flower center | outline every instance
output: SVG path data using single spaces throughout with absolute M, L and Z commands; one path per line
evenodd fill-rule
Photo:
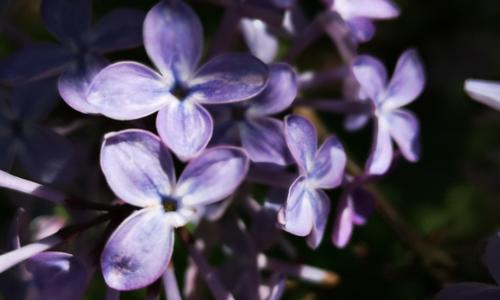
M 176 201 L 172 199 L 167 199 L 163 201 L 163 207 L 166 213 L 167 212 L 173 212 L 177 210 L 178 206 Z
M 177 99 L 181 101 L 187 97 L 189 93 L 189 90 L 182 85 L 180 84 L 176 84 L 174 88 L 173 88 L 171 92 Z

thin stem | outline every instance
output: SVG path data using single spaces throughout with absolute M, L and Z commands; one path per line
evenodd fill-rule
M 342 80 L 346 75 L 348 71 L 349 73 L 348 67 L 344 65 L 345 66 L 336 67 L 316 72 L 305 72 L 299 75 L 299 82 L 300 90 L 304 90 L 316 88 L 326 85 L 330 85 L 333 82 Z
M 235 300 L 234 296 L 229 292 L 223 284 L 218 277 L 216 273 L 208 263 L 202 254 L 198 250 L 195 245 L 194 238 L 186 228 L 181 227 L 176 230 L 181 241 L 184 246 L 188 251 L 188 253 L 200 271 L 200 275 L 202 276 L 213 295 L 216 300 Z

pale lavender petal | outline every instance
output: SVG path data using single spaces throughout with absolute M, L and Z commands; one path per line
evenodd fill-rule
M 156 125 L 157 130 L 164 143 L 176 154 L 178 158 L 184 161 L 190 159 L 200 153 L 207 145 L 212 135 L 213 129 L 213 120 L 207 110 L 198 104 L 186 101 L 180 101 L 174 100 L 167 104 L 164 108 L 160 110 L 157 116 Z
M 500 284 L 500 232 L 497 232 L 490 238 L 486 247 L 483 259 L 490 273 L 497 283 Z
M 497 110 L 500 110 L 500 82 L 487 81 L 483 80 L 468 79 L 465 83 L 465 90 L 470 97 L 476 100 L 481 103 L 491 107 Z
M 54 234 L 65 226 L 66 221 L 63 217 L 54 215 L 43 215 L 35 218 L 29 225 L 30 229 L 30 236 L 35 240 L 39 240 L 47 237 Z
M 103 69 L 108 63 L 106 59 L 96 56 L 89 56 L 83 61 L 76 61 L 68 67 L 64 73 L 58 78 L 58 88 L 61 98 L 72 108 L 82 113 L 89 114 L 95 114 L 99 113 L 98 108 L 87 101 L 87 95 L 92 81 L 99 71 Z
M 446 287 L 442 290 L 435 296 L 434 300 L 495 300 L 500 299 L 500 287 L 479 283 L 469 282 L 463 283 L 453 284 Z
M 43 252 L 33 257 L 26 261 L 26 267 L 32 276 L 30 282 L 33 286 L 39 299 L 47 299 L 70 300 L 79 299 L 83 297 L 87 284 L 87 271 L 84 264 L 77 258 L 69 254 L 61 252 Z
M 40 253 L 50 249 L 58 245 L 63 241 L 60 237 L 56 236 L 51 236 L 44 239 L 25 245 L 20 248 L 14 250 L 0 255 L 0 273 L 1 273 L 14 266 Z
M 344 248 L 350 240 L 353 229 L 353 205 L 352 200 L 348 195 L 344 194 L 339 203 L 337 209 L 337 214 L 335 219 L 333 228 L 332 233 L 332 243 L 339 248 Z
M 220 200 L 232 194 L 238 187 L 244 179 L 248 171 L 249 165 L 249 160 L 247 155 L 242 149 L 235 147 L 221 146 L 208 149 L 199 156 L 190 161 L 180 177 L 174 194 L 179 198 L 183 205 L 192 206 L 206 205 Z
M 251 19 L 243 18 L 240 22 L 240 28 L 246 43 L 252 54 L 264 62 L 269 63 L 273 61 L 277 54 L 278 48 L 278 39 L 269 32 L 267 26 L 263 21 L 256 19 Z
M 402 109 L 397 109 L 386 116 L 387 121 L 389 124 L 389 131 L 395 141 L 398 145 L 404 157 L 409 161 L 414 162 L 418 161 L 420 154 L 419 134 L 420 130 L 418 119 L 409 111 Z
M 425 76 L 424 69 L 416 50 L 411 49 L 402 54 L 398 61 L 395 72 L 390 82 L 386 92 L 384 103 L 384 107 L 391 108 L 398 108 L 408 104 L 415 100 L 422 92 L 425 84 Z
M 12 84 L 19 84 L 31 80 L 45 78 L 60 73 L 68 62 L 72 59 L 72 55 L 65 49 L 58 45 L 46 43 L 37 44 L 23 48 L 4 58 L 0 63 L 0 81 Z
M 307 185 L 307 178 L 300 175 L 290 187 L 284 212 L 284 220 L 283 229 L 286 231 L 299 236 L 306 236 L 310 234 L 313 229 L 314 223 L 314 210 L 311 202 L 315 200 L 317 193 L 309 188 Z
M 134 9 L 120 8 L 112 11 L 101 18 L 92 29 L 90 35 L 90 39 L 91 47 L 98 52 L 103 53 L 119 50 L 135 48 L 142 44 L 142 27 L 145 15 L 142 11 Z
M 245 120 L 239 124 L 241 141 L 243 147 L 248 153 L 250 158 L 253 162 L 270 163 L 281 165 L 286 165 L 290 163 L 291 159 L 284 136 L 284 127 L 282 122 L 273 118 L 257 118 Z
M 386 87 L 387 81 L 387 73 L 385 68 L 383 64 L 377 59 L 373 57 L 367 55 L 363 55 L 356 58 L 353 64 L 352 70 L 356 78 L 362 89 L 369 97 L 375 104 L 379 104 L 383 99 Z
M 149 11 L 145 19 L 143 31 L 144 41 L 144 45 L 150 58 L 164 76 L 168 76 L 173 75 L 178 81 L 185 82 L 189 79 L 195 69 L 200 58 L 203 45 L 203 30 L 199 19 L 195 12 L 183 1 L 175 0 L 163 0 Z
M 145 208 L 132 214 L 114 231 L 104 248 L 101 258 L 101 266 L 104 278 L 108 286 L 114 289 L 122 291 L 131 290 L 142 288 L 152 283 L 160 277 L 165 271 L 172 255 L 174 242 L 174 232 L 161 206 Z
M 265 88 L 269 71 L 266 65 L 256 58 L 247 54 L 231 53 L 217 56 L 212 59 L 199 69 L 194 77 L 189 82 L 189 93 L 188 98 L 202 103 L 217 104 L 236 102 L 248 99 L 257 95 Z
M 308 120 L 300 116 L 292 115 L 285 118 L 285 136 L 288 147 L 291 153 L 303 174 L 307 174 L 313 168 L 314 162 L 314 158 L 317 148 L 317 133 L 313 124 Z
M 385 173 L 389 168 L 391 164 L 393 157 L 393 148 L 392 144 L 390 131 L 389 126 L 385 120 L 380 119 L 375 122 L 374 129 L 374 139 L 372 143 L 372 148 L 370 151 L 370 155 L 366 164 L 366 173 L 374 175 L 381 175 Z
M 141 64 L 132 62 L 122 62 L 113 64 L 105 68 L 96 75 L 89 89 L 87 100 L 102 114 L 110 118 L 121 120 L 131 120 L 141 118 L 151 114 L 157 111 L 167 103 L 173 99 L 170 90 L 172 83 L 169 79 L 161 77 L 161 75 Z
M 389 19 L 397 17 L 399 14 L 399 10 L 397 6 L 390 0 L 334 0 L 334 9 L 340 13 L 344 19 L 360 18 L 381 19 Z
M 354 131 L 358 130 L 362 128 L 367 124 L 370 119 L 370 115 L 366 114 L 358 114 L 354 115 L 347 115 L 344 121 L 344 125 L 348 131 Z
M 321 190 L 315 190 L 314 193 L 310 192 L 313 197 L 310 201 L 313 212 L 313 225 L 312 230 L 310 234 L 307 238 L 307 243 L 312 249 L 316 249 L 320 244 L 323 238 L 325 230 L 328 220 L 330 209 L 330 200 L 326 194 Z
M 71 42 L 75 43 L 82 42 L 83 35 L 86 33 L 90 26 L 91 18 L 91 0 L 42 0 L 41 11 L 42 19 L 47 29 L 58 39 L 62 42 Z
M 315 187 L 326 189 L 330 189 L 339 186 L 342 182 L 347 159 L 343 146 L 335 136 L 332 136 L 327 139 L 319 149 L 314 159 L 314 165 L 309 175 L 310 180 Z
M 175 182 L 175 172 L 171 156 L 167 148 L 163 145 L 158 137 L 146 131 L 131 129 L 113 133 L 107 134 L 102 145 L 100 162 L 102 170 L 110 187 L 117 196 L 122 200 L 133 205 L 141 207 L 161 203 L 164 197 L 168 196 L 172 193 Z
M 250 106 L 247 112 L 247 115 L 257 115 L 259 116 L 276 114 L 283 111 L 289 107 L 297 95 L 298 84 L 297 83 L 297 77 L 295 72 L 288 64 L 280 63 L 278 64 L 272 64 L 269 66 L 270 72 L 267 86 L 258 96 L 250 100 Z

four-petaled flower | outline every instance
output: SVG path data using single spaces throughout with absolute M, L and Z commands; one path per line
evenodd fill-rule
M 177 183 L 172 159 L 169 151 L 157 136 L 142 130 L 131 129 L 106 135 L 101 152 L 101 168 L 110 187 L 120 199 L 130 204 L 142 208 L 128 217 L 115 231 L 108 240 L 101 257 L 101 266 L 106 283 L 111 287 L 118 290 L 131 290 L 147 286 L 156 280 L 166 269 L 173 251 L 174 229 L 185 225 L 194 219 L 206 205 L 219 201 L 230 195 L 244 179 L 248 170 L 249 160 L 244 150 L 235 147 L 223 146 L 207 149 L 187 164 Z

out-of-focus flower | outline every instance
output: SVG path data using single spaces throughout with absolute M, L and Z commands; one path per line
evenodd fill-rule
M 202 26 L 195 12 L 181 0 L 165 0 L 153 7 L 147 15 L 144 24 L 144 45 L 149 56 L 158 69 L 159 73 L 141 64 L 133 62 L 123 62 L 112 64 L 101 71 L 94 79 L 89 92 L 88 99 L 91 104 L 98 108 L 100 113 L 113 119 L 124 120 L 138 119 L 159 111 L 156 124 L 159 135 L 168 147 L 182 160 L 187 160 L 195 156 L 206 147 L 212 135 L 213 127 L 212 117 L 203 105 L 231 103 L 248 99 L 260 93 L 266 85 L 268 73 L 268 67 L 254 56 L 243 54 L 227 54 L 218 56 L 212 59 L 195 72 L 196 67 L 200 58 L 203 44 Z
M 409 50 L 402 54 L 399 59 L 392 79 L 388 82 L 386 69 L 380 61 L 373 57 L 365 55 L 359 56 L 353 64 L 353 72 L 360 85 L 363 92 L 367 94 L 373 106 L 374 128 L 374 140 L 372 150 L 365 169 L 368 174 L 379 175 L 384 174 L 390 167 L 393 157 L 393 151 L 392 138 L 398 145 L 403 155 L 408 161 L 415 162 L 419 159 L 420 152 L 419 139 L 419 122 L 412 112 L 401 108 L 414 101 L 422 92 L 425 84 L 425 76 L 422 64 L 415 50 Z
M 116 195 L 125 202 L 141 208 L 126 219 L 115 231 L 108 240 L 101 257 L 101 265 L 105 280 L 110 287 L 119 290 L 128 290 L 137 289 L 151 284 L 165 272 L 173 250 L 174 228 L 184 226 L 196 216 L 198 208 L 219 201 L 228 196 L 235 190 L 245 177 L 248 169 L 249 161 L 245 152 L 238 148 L 221 146 L 204 151 L 201 155 L 191 160 L 176 183 L 175 172 L 170 153 L 157 136 L 142 130 L 127 130 L 109 134 L 105 138 L 101 152 L 101 167 L 109 185 Z
M 48 31 L 58 40 L 61 44 L 43 43 L 30 45 L 7 57 L 0 64 L 0 81 L 16 84 L 60 74 L 58 83 L 59 93 L 69 106 L 82 113 L 99 113 L 97 109 L 86 101 L 86 96 L 88 88 L 92 79 L 108 62 L 102 55 L 113 51 L 134 48 L 140 45 L 142 40 L 141 30 L 144 13 L 133 9 L 117 9 L 107 14 L 91 28 L 91 0 L 43 0 L 41 6 L 42 19 Z
M 326 139 L 319 150 L 316 130 L 313 124 L 303 117 L 292 115 L 285 118 L 285 135 L 288 146 L 293 157 L 299 168 L 299 176 L 290 187 L 285 207 L 280 212 L 279 220 L 284 230 L 299 236 L 308 236 L 307 240 L 310 247 L 316 248 L 322 240 L 330 209 L 330 201 L 323 189 L 331 189 L 339 186 L 342 182 L 347 158 L 343 148 L 337 138 L 333 136 Z
M 483 80 L 470 79 L 465 82 L 465 90 L 471 98 L 475 99 L 479 102 L 491 107 L 497 110 L 500 110 L 500 82 L 487 81 Z

